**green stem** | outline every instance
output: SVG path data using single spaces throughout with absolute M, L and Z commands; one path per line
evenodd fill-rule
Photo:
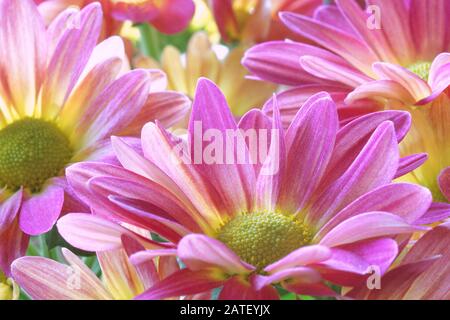
M 162 45 L 160 40 L 158 31 L 154 28 L 147 24 L 139 24 L 139 28 L 141 35 L 141 48 L 144 54 L 153 58 L 159 60 L 162 50 Z

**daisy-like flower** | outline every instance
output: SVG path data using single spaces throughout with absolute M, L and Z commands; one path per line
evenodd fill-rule
M 52 21 L 55 16 L 70 6 L 74 6 L 82 8 L 94 2 L 99 2 L 102 6 L 105 15 L 104 32 L 105 37 L 117 34 L 122 26 L 123 21 L 130 20 L 137 23 L 143 23 L 148 22 L 161 32 L 171 34 L 179 32 L 185 29 L 188 25 L 195 11 L 193 0 L 96 0 L 39 0 L 39 10 L 48 22 Z
M 3 272 L 0 271 L 0 300 L 16 300 L 19 298 L 20 290 L 16 283 L 13 279 L 9 278 L 6 277 Z
M 196 84 L 200 77 L 206 77 L 214 81 L 223 91 L 228 100 L 233 107 L 232 111 L 234 115 L 241 116 L 251 108 L 261 106 L 272 94 L 276 90 L 276 85 L 253 80 L 245 78 L 248 73 L 246 69 L 240 64 L 241 59 L 245 51 L 243 47 L 232 48 L 223 61 L 217 55 L 206 33 L 202 32 L 196 32 L 189 41 L 185 59 L 183 59 L 179 50 L 172 46 L 166 47 L 163 52 L 160 63 L 148 57 L 138 57 L 135 61 L 136 67 L 156 68 L 160 68 L 167 74 L 168 80 L 168 88 L 186 94 L 190 97 L 194 96 Z
M 381 280 L 381 285 L 379 289 L 375 290 L 370 290 L 365 286 L 358 287 L 349 292 L 346 296 L 357 299 L 402 300 L 450 300 L 450 267 L 448 262 L 450 258 L 450 222 L 446 222 L 436 227 L 429 231 L 415 243 L 402 259 L 400 264 L 385 274 Z
M 128 300 L 133 298 L 179 269 L 176 259 L 169 257 L 163 257 L 157 263 L 149 263 L 144 266 L 134 267 L 129 261 L 129 255 L 145 248 L 131 238 L 124 242 L 124 246 L 116 249 L 96 253 L 102 276 L 100 280 L 95 273 L 85 265 L 83 261 L 69 250 L 62 248 L 62 254 L 68 264 L 64 264 L 47 258 L 36 256 L 23 257 L 15 260 L 12 266 L 12 273 L 15 279 L 32 299 L 39 300 Z
M 286 37 L 298 39 L 301 38 L 291 31 L 282 24 L 278 16 L 279 11 L 290 11 L 307 15 L 312 15 L 313 11 L 323 2 L 319 0 L 220 0 L 207 0 L 211 9 L 219 31 L 223 40 L 227 42 L 240 41 L 246 43 L 262 42 L 267 40 L 282 39 Z
M 411 158 L 399 159 L 398 143 L 408 131 L 410 118 L 406 112 L 396 111 L 379 112 L 357 119 L 339 129 L 336 107 L 328 94 L 321 93 L 311 97 L 299 111 L 289 128 L 284 133 L 275 101 L 273 120 L 257 109 L 247 112 L 237 125 L 222 93 L 211 81 L 202 78 L 197 87 L 187 141 L 171 134 L 157 123 L 149 123 L 142 130 L 142 154 L 136 151 L 120 138 L 113 138 L 113 147 L 123 167 L 92 163 L 76 164 L 67 169 L 71 186 L 97 215 L 77 213 L 64 216 L 58 221 L 58 230 L 69 243 L 84 250 L 96 251 L 104 246 L 102 239 L 112 239 L 115 233 L 102 227 L 95 227 L 100 216 L 124 225 L 153 231 L 168 241 L 166 249 L 143 251 L 132 256 L 132 262 L 138 266 L 160 256 L 177 256 L 186 267 L 160 282 L 138 297 L 142 299 L 155 299 L 195 294 L 221 287 L 220 299 L 276 299 L 279 295 L 272 284 L 280 284 L 288 290 L 301 294 L 334 295 L 333 291 L 323 284 L 324 279 L 340 285 L 353 286 L 359 283 L 371 265 L 377 265 L 383 274 L 398 254 L 397 242 L 392 237 L 423 229 L 415 223 L 424 216 L 431 202 L 431 193 L 423 187 L 404 183 L 391 183 L 393 178 L 410 170 Z M 221 142 L 220 137 L 233 137 L 233 133 L 247 131 L 268 150 L 263 162 L 242 161 L 253 158 L 250 142 Z M 192 155 L 179 151 L 194 150 Z M 214 139 L 215 151 L 210 150 Z M 205 154 L 215 157 L 212 162 Z M 227 159 L 222 163 L 219 154 Z
M 367 13 L 353 0 L 337 0 L 337 5 L 321 6 L 312 18 L 285 11 L 280 16 L 287 27 L 301 35 L 320 44 L 321 48 L 297 42 L 269 42 L 254 47 L 247 52 L 243 62 L 253 75 L 264 80 L 299 87 L 287 91 L 286 95 L 296 98 L 312 89 L 319 90 L 322 85 L 330 85 L 340 94 L 347 105 L 361 104 L 361 99 L 372 99 L 390 109 L 403 109 L 412 112 L 413 122 L 411 136 L 402 144 L 403 152 L 426 152 L 430 155 L 427 164 L 408 177 L 410 181 L 418 182 L 431 189 L 436 201 L 447 201 L 450 193 L 449 180 L 450 153 L 448 124 L 450 120 L 450 107 L 448 95 L 445 91 L 450 83 L 450 27 L 447 17 L 450 12 L 450 2 L 443 0 L 429 0 L 394 1 L 372 0 L 367 2 Z
M 164 77 L 160 71 L 136 70 L 126 73 L 127 65 L 122 40 L 117 37 L 109 38 L 96 46 L 101 29 L 102 15 L 100 4 L 91 4 L 79 12 L 71 9 L 65 11 L 47 28 L 32 1 L 0 0 L 0 7 L 0 57 L 0 182 L 1 186 L 0 197 L 1 208 L 0 219 L 0 269 L 9 276 L 9 264 L 26 251 L 29 235 L 38 235 L 49 231 L 62 211 L 83 208 L 68 187 L 64 175 L 64 169 L 68 164 L 88 159 L 105 159 L 109 153 L 109 138 L 111 134 L 136 135 L 144 123 L 157 117 L 170 122 L 174 120 L 171 115 L 182 116 L 188 107 L 188 100 L 175 93 L 161 91 L 164 87 Z

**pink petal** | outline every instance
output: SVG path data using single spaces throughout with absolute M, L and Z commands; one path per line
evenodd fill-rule
M 375 131 L 357 157 L 344 173 L 324 191 L 317 199 L 310 210 L 307 219 L 315 223 L 319 226 L 323 225 L 340 210 L 360 196 L 380 186 L 390 182 L 395 174 L 398 166 L 399 152 L 393 124 L 390 122 L 383 122 Z
M 118 249 L 116 250 L 104 251 L 96 253 L 99 264 L 102 271 L 102 280 L 115 299 L 119 300 L 130 299 L 143 292 L 144 288 L 136 269 L 134 267 L 130 262 L 127 253 L 122 249 Z
M 317 48 L 313 46 L 299 43 L 283 41 L 273 41 L 256 45 L 247 51 L 242 61 L 243 65 L 254 75 L 263 80 L 280 84 L 295 86 L 303 84 L 316 83 L 330 83 L 330 81 L 326 81 L 317 78 L 311 75 L 302 69 L 299 63 L 299 59 L 304 55 L 316 56 L 332 62 L 338 62 L 342 63 L 342 59 L 322 49 Z
M 47 58 L 50 59 L 53 55 L 56 47 L 64 34 L 68 28 L 73 27 L 74 22 L 77 22 L 76 17 L 78 17 L 79 9 L 72 7 L 67 8 L 66 4 L 61 4 L 59 0 L 56 9 L 58 15 L 47 20 L 46 13 L 46 8 L 48 4 L 55 4 L 57 1 L 46 1 L 37 8 L 48 24 L 47 30 L 48 46 L 48 51 Z
M 398 246 L 396 241 L 392 239 L 388 238 L 379 238 L 377 239 L 371 239 L 357 242 L 346 245 L 340 246 L 339 249 L 347 251 L 357 255 L 363 259 L 371 266 L 376 266 L 380 268 L 381 274 L 384 274 L 388 269 L 396 258 L 399 252 Z
M 317 57 L 311 56 L 302 56 L 300 59 L 300 64 L 303 69 L 313 75 L 319 78 L 326 79 L 338 82 L 351 87 L 355 87 L 372 80 L 363 74 L 359 71 L 355 69 L 348 65 L 337 64 Z
M 73 136 L 75 136 L 74 130 L 82 119 L 84 114 L 95 101 L 98 97 L 114 80 L 118 74 L 120 69 L 120 60 L 117 58 L 112 58 L 97 65 L 84 77 L 76 88 L 75 87 L 68 99 L 59 113 L 59 122 L 61 126 L 61 129 Z
M 42 112 L 43 116 L 49 119 L 53 118 L 64 104 L 78 80 L 83 71 L 95 46 L 101 31 L 102 15 L 100 4 L 95 3 L 85 7 L 78 15 L 73 18 L 81 25 L 65 31 L 56 47 L 53 55 L 49 63 L 45 81 L 44 80 L 42 91 Z
M 425 234 L 411 249 L 404 258 L 403 263 L 409 263 L 422 260 L 437 255 L 442 256 L 429 269 L 418 277 L 405 295 L 405 299 L 450 299 L 450 267 L 448 263 L 450 256 L 450 223 L 448 222 L 433 229 Z
M 450 217 L 450 204 L 448 203 L 432 203 L 428 211 L 416 221 L 414 221 L 414 224 L 419 225 L 426 225 L 431 224 L 442 221 Z
M 393 63 L 397 63 L 397 57 L 393 52 L 390 45 L 386 39 L 384 29 L 368 28 L 369 13 L 365 12 L 355 0 L 343 0 L 345 1 L 336 0 L 339 9 L 355 30 L 358 36 L 363 39 L 364 43 L 368 44 L 373 52 L 378 56 L 378 60 L 389 61 Z
M 148 289 L 158 281 L 160 280 L 156 266 L 155 262 L 151 261 L 153 262 L 146 263 L 139 265 L 134 265 L 135 268 L 144 287 L 144 289 Z M 122 244 L 131 263 L 131 256 L 136 253 L 145 250 L 145 247 L 141 245 L 138 241 L 131 237 L 127 235 L 123 235 L 121 239 L 122 239 Z
M 272 124 L 273 120 L 267 115 L 259 109 L 251 109 L 243 115 L 240 119 L 238 124 L 238 128 L 244 131 L 249 130 L 256 130 L 257 139 L 264 139 L 263 141 L 267 142 L 267 149 L 271 148 L 270 147 L 272 136 Z M 250 155 L 253 161 L 252 163 L 255 171 L 256 176 L 258 176 L 263 163 L 258 158 L 258 154 L 253 160 L 253 154 Z M 250 141 L 250 139 L 245 140 L 248 149 L 252 148 Z M 266 134 L 263 138 L 261 135 L 262 133 Z
M 252 283 L 253 281 L 248 281 L 239 276 L 233 276 L 225 283 L 221 291 L 219 296 L 219 300 L 278 300 L 279 296 L 275 288 L 269 285 L 259 290 L 256 289 Z
M 103 287 L 99 279 L 86 267 L 82 268 L 78 265 L 68 266 L 46 258 L 40 257 L 24 257 L 15 261 L 12 266 L 12 270 L 14 278 L 25 291 L 35 300 L 98 300 L 113 299 Z M 76 275 L 80 276 L 78 281 L 74 279 Z
M 58 230 L 62 237 L 72 245 L 80 249 L 88 251 L 102 251 L 118 249 L 122 247 L 121 236 L 126 235 L 136 239 L 145 240 L 116 223 L 107 220 L 91 214 L 75 213 L 74 213 L 63 216 L 57 223 Z M 144 241 L 144 243 L 149 244 L 149 241 Z
M 366 3 L 369 5 L 375 5 L 379 7 L 382 14 L 382 30 L 384 33 L 390 47 L 401 65 L 407 65 L 412 63 L 417 58 L 416 51 L 410 25 L 409 9 L 406 1 L 394 1 L 374 0 L 370 0 Z M 372 33 L 375 30 L 371 30 Z
M 47 40 L 44 23 L 35 6 L 31 1 L 3 0 L 0 5 L 0 40 L 2 48 L 0 52 L 0 68 L 1 72 L 0 89 L 0 95 L 15 108 L 18 114 L 22 116 L 32 116 L 36 105 L 39 89 L 43 81 L 47 50 Z
M 321 187 L 328 185 L 342 175 L 356 158 L 379 125 L 386 121 L 391 121 L 394 125 L 397 141 L 401 141 L 407 133 L 411 124 L 411 117 L 408 112 L 398 111 L 380 111 L 361 116 L 350 122 L 340 129 L 337 135 L 336 140 L 335 147 L 323 181 Z
M 448 202 L 449 201 L 450 203 L 450 167 L 448 167 L 441 171 L 441 172 L 438 178 L 439 186 L 442 193 L 446 198 Z
M 385 212 L 369 212 L 349 218 L 338 225 L 325 235 L 320 242 L 321 245 L 332 247 L 351 243 L 371 238 L 407 233 L 412 233 L 418 230 L 426 230 L 426 229 L 408 224 L 403 218 L 393 214 Z
M 49 185 L 39 194 L 32 194 L 29 199 L 25 200 L 22 205 L 19 221 L 21 229 L 26 233 L 30 235 L 39 235 L 51 230 L 59 216 L 63 207 L 64 199 L 64 189 L 58 186 Z
M 318 185 L 332 154 L 338 126 L 338 119 L 335 105 L 328 94 L 320 93 L 309 99 L 300 110 L 287 131 L 286 136 L 286 144 L 287 154 L 285 175 L 281 189 L 279 203 L 282 207 L 287 208 L 295 212 L 301 208 L 309 199 Z
M 440 78 L 439 74 L 442 68 L 446 66 L 450 63 L 450 53 L 444 52 L 435 57 L 431 65 L 429 72 L 429 77 L 428 81 L 430 85 L 433 90 L 437 85 L 438 79 Z
M 0 233 L 7 229 L 10 225 L 16 218 L 20 208 L 22 204 L 23 191 L 22 188 L 10 196 L 1 204 L 0 211 Z
M 294 268 L 288 268 L 271 274 L 267 276 L 259 276 L 259 275 L 255 277 L 255 289 L 259 290 L 267 286 L 285 281 L 297 281 L 305 283 L 316 283 L 322 280 L 320 273 L 313 269 L 308 267 L 296 267 Z
M 406 88 L 397 82 L 392 80 L 379 80 L 364 84 L 358 87 L 348 95 L 346 99 L 346 103 L 350 104 L 355 101 L 368 98 L 372 99 L 376 99 L 380 98 L 385 99 L 392 99 L 400 101 L 406 104 L 414 105 L 417 101 Z
M 431 192 L 427 189 L 416 185 L 405 183 L 396 183 L 382 186 L 360 197 L 346 207 L 335 216 L 316 234 L 315 239 L 318 240 L 329 232 L 334 227 L 350 218 L 366 212 L 377 211 L 389 212 L 399 216 L 409 223 L 413 223 L 418 219 L 423 216 L 428 209 L 432 201 Z
M 16 218 L 7 225 L 3 225 L 0 234 L 0 271 L 9 276 L 11 275 L 11 271 L 10 267 L 13 261 L 18 258 L 25 255 L 28 246 L 29 240 L 29 236 L 22 232 L 19 226 L 18 218 Z
M 275 210 L 282 185 L 282 180 L 285 173 L 286 163 L 286 155 L 285 136 L 276 99 L 274 96 L 273 101 L 273 118 L 271 128 L 270 146 L 269 147 L 267 157 L 257 175 L 256 188 L 256 207 L 267 210 Z
M 181 192 L 189 201 L 184 207 L 189 208 L 192 216 L 202 228 L 202 230 L 207 231 L 215 226 L 218 226 L 221 220 L 219 211 L 213 199 L 215 196 L 212 185 L 198 173 L 191 164 L 191 157 L 183 152 L 181 156 L 177 150 L 181 147 L 187 149 L 187 145 L 185 141 L 178 137 L 174 136 L 157 124 L 149 123 L 144 126 L 142 133 L 142 147 L 145 157 L 156 165 L 162 171 L 169 176 L 182 192 Z
M 326 85 L 316 85 L 313 84 L 309 85 L 305 85 L 286 90 L 276 95 L 277 103 L 281 114 L 281 118 L 283 125 L 283 127 L 287 129 L 299 110 L 311 96 L 324 91 L 328 92 L 338 106 L 339 108 L 339 103 L 343 104 L 343 101 L 339 101 L 338 97 L 347 95 L 349 90 L 345 87 Z M 264 112 L 269 115 L 272 115 L 273 111 L 273 100 L 272 98 L 267 101 L 263 107 Z M 369 109 L 366 103 L 363 108 Z
M 189 269 L 196 271 L 212 268 L 218 268 L 223 272 L 229 274 L 247 274 L 253 271 L 254 268 L 242 261 L 234 252 L 221 242 L 207 236 L 198 234 L 193 234 L 184 237 L 178 245 L 178 256 Z
M 139 113 L 147 97 L 150 83 L 148 74 L 145 70 L 135 69 L 110 84 L 96 100 L 92 104 L 86 112 L 80 124 L 76 129 L 75 134 L 81 134 L 79 138 L 81 142 L 77 148 L 90 146 L 96 142 L 124 129 Z
M 307 265 L 321 262 L 330 258 L 331 252 L 327 247 L 319 245 L 312 245 L 300 248 L 292 252 L 283 258 L 272 264 L 264 268 L 264 271 L 268 273 L 275 273 L 283 270 Z
M 125 178 L 128 171 L 123 170 L 121 167 L 97 162 L 81 162 L 70 166 L 66 170 L 66 176 L 68 183 L 73 190 L 80 199 L 87 205 L 91 205 L 92 200 L 92 196 L 91 192 L 88 188 L 88 182 L 92 177 L 99 176 L 119 176 L 120 172 Z
M 191 271 L 187 269 L 183 269 L 171 275 L 155 285 L 140 295 L 135 298 L 139 300 L 156 300 L 165 298 L 176 297 L 201 293 L 221 286 L 226 280 L 218 278 L 212 272 L 198 271 Z
M 448 51 L 448 44 L 446 41 L 446 31 L 448 31 L 447 23 L 448 3 L 446 0 L 433 0 L 432 3 L 419 0 L 411 0 L 410 14 L 410 18 L 413 37 L 415 41 L 416 47 L 421 59 L 425 61 L 431 61 L 436 53 Z
M 225 207 L 225 214 L 233 215 L 239 212 L 250 210 L 252 205 L 254 188 L 256 178 L 253 168 L 248 159 L 250 159 L 248 150 L 246 145 L 242 145 L 243 137 L 239 133 L 236 138 L 224 139 L 227 135 L 227 130 L 238 133 L 236 123 L 226 101 L 225 97 L 217 86 L 205 78 L 203 78 L 198 81 L 194 100 L 192 113 L 189 126 L 189 139 L 191 147 L 194 152 L 194 163 L 208 181 L 215 186 Z M 207 130 L 216 130 L 221 136 L 222 140 L 234 140 L 233 146 L 226 146 L 226 141 L 222 142 L 222 155 L 233 156 L 233 161 L 224 161 L 224 164 L 206 163 L 205 159 L 201 159 L 200 164 L 195 154 L 205 149 L 199 150 L 199 144 L 207 145 L 208 144 L 201 140 Z M 244 163 L 240 164 L 238 156 L 244 157 Z M 228 155 L 231 150 L 232 154 Z
M 307 17 L 292 13 L 286 12 L 280 13 L 280 18 L 288 28 L 295 32 L 316 42 L 326 48 L 341 56 L 348 61 L 352 65 L 359 70 L 370 76 L 372 75 L 371 64 L 377 61 L 378 57 L 373 52 L 367 44 L 361 41 L 352 34 L 349 34 L 332 26 L 327 25 Z
M 141 251 L 135 253 L 131 256 L 130 260 L 134 265 L 138 266 L 142 266 L 153 260 L 158 257 L 175 256 L 177 255 L 177 249 L 157 249 L 153 250 L 149 250 Z
M 397 178 L 407 174 L 411 172 L 422 165 L 428 158 L 428 154 L 424 153 L 419 153 L 421 154 L 415 154 L 401 158 L 399 161 L 399 167 L 395 176 L 395 178 Z
M 191 102 L 185 95 L 175 92 L 165 91 L 167 92 L 161 92 L 153 93 L 148 96 L 147 100 L 139 114 L 135 118 L 125 129 L 125 131 L 121 134 L 138 135 L 145 124 L 150 121 L 159 120 L 163 126 L 169 128 L 185 118 L 190 109 Z
M 430 259 L 424 260 L 418 262 L 410 263 L 402 265 L 388 272 L 381 280 L 382 285 L 379 290 L 369 290 L 366 283 L 356 287 L 347 294 L 347 296 L 357 299 L 372 300 L 399 300 L 403 299 L 408 289 L 420 275 L 430 268 L 437 258 Z
M 393 64 L 387 63 L 378 62 L 373 64 L 373 69 L 377 74 L 380 78 L 380 80 L 390 80 L 394 81 L 399 84 L 408 91 L 415 100 L 418 101 L 430 95 L 431 93 L 431 89 L 427 83 L 417 75 L 405 68 Z
M 103 207 L 111 212 L 109 216 L 113 216 L 118 220 L 158 233 L 163 237 L 172 242 L 177 242 L 186 234 L 190 232 L 189 227 L 196 229 L 198 228 L 187 212 L 181 207 L 177 199 L 171 195 L 168 191 L 155 184 L 150 184 L 150 180 L 145 184 L 130 179 L 126 179 L 111 177 L 100 177 L 91 179 L 88 185 L 95 195 L 95 200 L 92 202 L 97 202 L 93 207 L 94 209 Z
M 326 4 L 318 7 L 314 12 L 314 19 L 323 23 L 326 24 L 337 27 L 341 30 L 345 31 L 347 33 L 352 34 L 356 33 L 352 26 L 344 16 L 337 6 L 331 5 L 326 5 Z

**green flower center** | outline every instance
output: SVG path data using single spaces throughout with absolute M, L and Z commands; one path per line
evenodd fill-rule
M 223 226 L 219 232 L 218 239 L 224 243 L 238 255 L 244 261 L 254 266 L 260 271 L 266 266 L 276 261 L 300 247 L 308 244 L 312 240 L 312 235 L 310 231 L 304 224 L 297 221 L 292 217 L 276 213 L 261 213 L 244 214 L 236 217 Z
M 428 81 L 430 69 L 431 67 L 431 62 L 426 62 L 420 61 L 422 62 L 417 62 L 409 66 L 407 69 L 414 73 L 424 80 L 427 81 Z
M 67 138 L 55 124 L 43 120 L 30 118 L 25 118 L 9 125 L 0 131 L 0 186 L 6 186 L 11 190 L 16 190 L 22 186 L 28 188 L 33 192 L 38 192 L 41 188 L 47 179 L 57 176 L 59 173 L 69 161 L 72 156 L 72 152 L 69 141 Z

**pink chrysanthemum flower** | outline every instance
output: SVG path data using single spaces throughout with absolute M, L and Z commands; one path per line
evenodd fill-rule
M 388 272 L 382 277 L 380 289 L 374 290 L 370 290 L 365 286 L 361 286 L 350 291 L 346 296 L 357 299 L 400 300 L 450 300 L 450 264 L 448 263 L 450 259 L 450 222 L 446 222 L 436 227 L 429 231 L 412 246 L 401 260 L 400 264 Z
M 117 34 L 121 27 L 123 21 L 130 20 L 137 23 L 143 23 L 147 22 L 151 24 L 160 31 L 166 33 L 171 34 L 179 32 L 185 29 L 188 25 L 195 11 L 195 7 L 192 0 L 43 0 L 35 0 L 39 5 L 39 10 L 48 22 L 52 21 L 55 16 L 70 6 L 75 6 L 82 8 L 94 2 L 99 2 L 102 6 L 104 13 L 104 35 L 109 36 Z
M 312 91 L 320 91 L 324 85 L 341 97 L 348 107 L 342 109 L 353 117 L 361 113 L 364 102 L 370 99 L 389 109 L 403 109 L 411 112 L 413 117 L 412 135 L 402 144 L 403 154 L 425 152 L 429 154 L 429 161 L 421 168 L 407 177 L 408 181 L 417 182 L 432 190 L 435 201 L 448 202 L 450 197 L 450 133 L 448 124 L 450 120 L 450 106 L 447 89 L 450 83 L 450 30 L 450 23 L 447 18 L 450 13 L 450 2 L 445 0 L 419 0 L 397 1 L 367 0 L 367 12 L 353 0 L 338 0 L 336 5 L 321 6 L 312 18 L 285 11 L 280 16 L 287 27 L 322 46 L 320 47 L 289 41 L 268 42 L 254 47 L 247 52 L 243 62 L 256 78 L 297 87 L 283 93 L 288 99 L 295 100 Z M 288 103 L 281 103 L 287 117 L 293 107 Z M 380 109 L 376 105 L 365 111 Z M 354 110 L 355 102 L 359 109 Z
M 117 237 L 117 231 L 99 226 L 99 219 L 108 219 L 123 225 L 153 231 L 165 239 L 167 248 L 145 251 L 131 256 L 136 265 L 144 264 L 155 257 L 177 256 L 186 267 L 160 282 L 138 297 L 144 299 L 155 299 L 200 293 L 222 286 L 220 299 L 276 299 L 279 295 L 272 284 L 280 284 L 288 290 L 301 294 L 334 295 L 333 291 L 323 284 L 323 280 L 351 287 L 360 282 L 370 265 L 377 265 L 384 273 L 398 254 L 397 243 L 391 238 L 399 234 L 409 234 L 421 228 L 415 222 L 424 215 L 431 203 L 431 193 L 423 187 L 405 183 L 391 184 L 393 178 L 410 170 L 411 158 L 399 160 L 398 142 L 408 131 L 410 118 L 406 112 L 396 111 L 379 112 L 356 120 L 339 129 L 336 107 L 328 94 L 321 93 L 311 97 L 297 114 L 289 128 L 284 133 L 275 101 L 273 120 L 256 108 L 246 114 L 236 123 L 220 90 L 209 80 L 201 79 L 197 87 L 187 140 L 174 136 L 157 123 L 148 123 L 142 130 L 142 150 L 136 150 L 119 138 L 113 138 L 112 145 L 123 167 L 105 164 L 87 163 L 76 164 L 67 170 L 70 183 L 79 196 L 91 207 L 95 215 L 78 213 L 68 214 L 58 221 L 58 230 L 69 243 L 84 250 L 97 251 L 109 246 L 109 241 Z M 256 140 L 267 146 L 267 156 L 263 162 L 244 161 L 236 164 L 227 157 L 251 159 L 250 144 L 220 144 L 220 137 L 245 130 L 256 130 Z M 214 155 L 225 153 L 228 160 L 202 161 L 195 152 L 200 145 Z M 195 154 L 189 156 L 179 151 L 192 148 Z M 216 141 L 216 153 L 210 150 L 212 140 Z
M 64 169 L 68 164 L 88 159 L 103 159 L 110 154 L 108 146 L 110 134 L 123 134 L 136 135 L 144 123 L 157 117 L 170 122 L 175 119 L 172 115 L 183 116 L 183 111 L 189 107 L 188 100 L 179 94 L 161 91 L 164 87 L 164 76 L 160 71 L 135 70 L 127 73 L 127 65 L 122 40 L 115 36 L 96 45 L 101 30 L 102 12 L 99 4 L 92 4 L 80 11 L 69 9 L 60 14 L 48 28 L 44 27 L 42 18 L 31 0 L 0 0 L 0 188 L 1 213 L 0 218 L 0 269 L 9 276 L 9 264 L 26 251 L 29 235 L 39 235 L 50 230 L 62 211 L 82 210 L 77 199 L 67 185 L 64 175 Z

